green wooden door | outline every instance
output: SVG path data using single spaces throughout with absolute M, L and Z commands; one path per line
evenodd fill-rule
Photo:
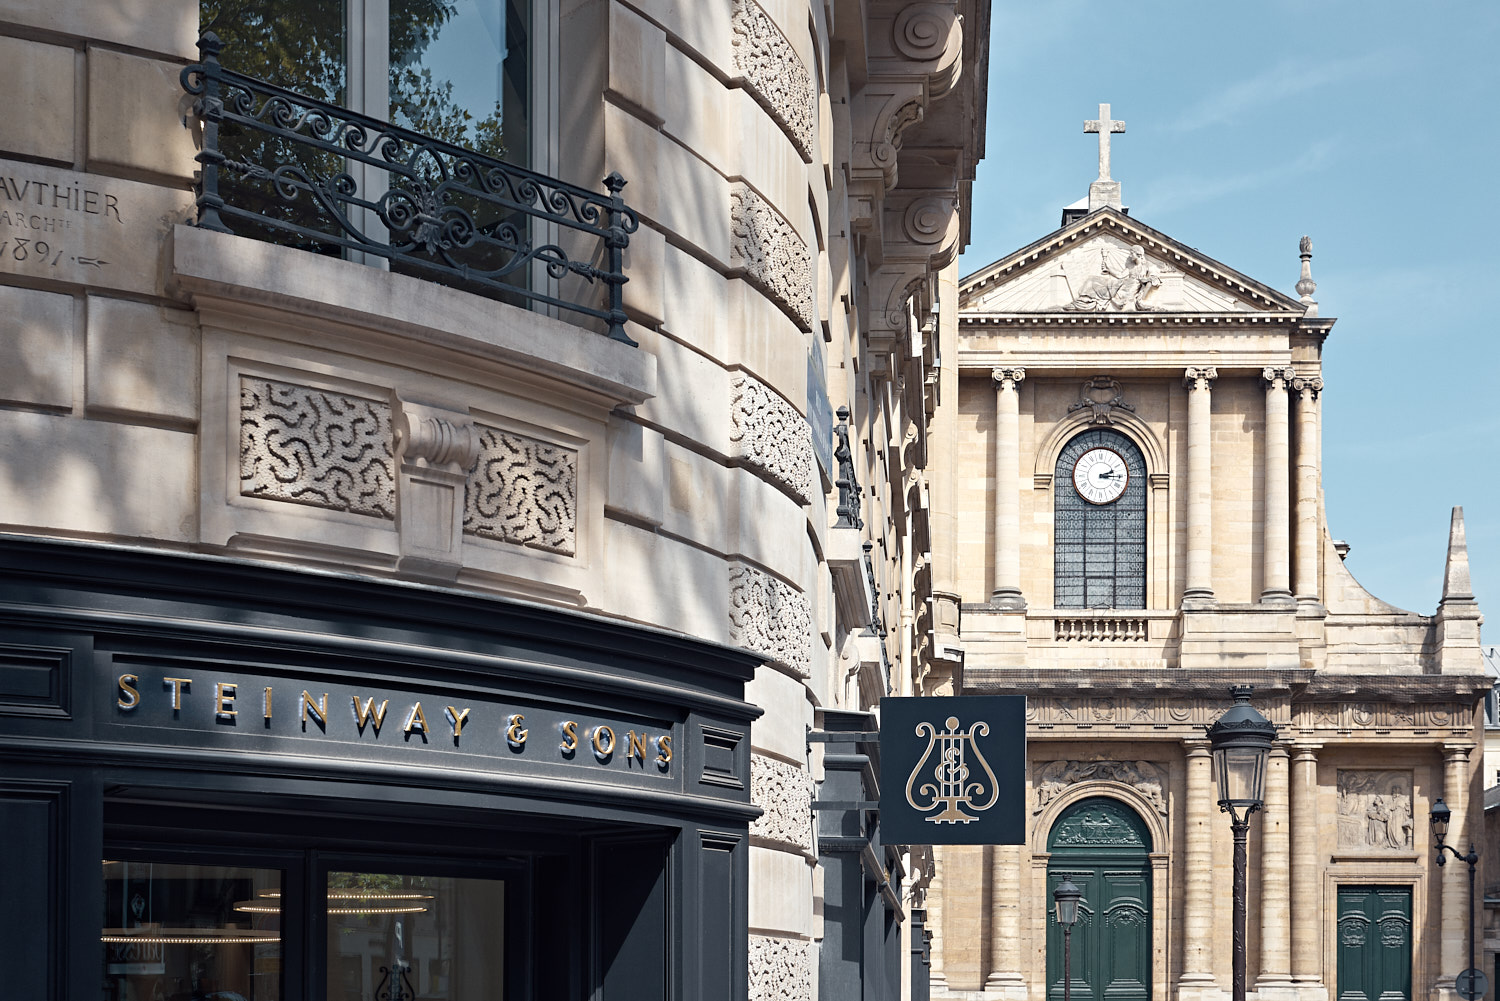
M 1337 911 L 1337 1001 L 1411 1001 L 1411 928 L 1412 900 L 1410 887 L 1340 886 L 1338 890 Z
M 1151 845 L 1149 832 L 1138 814 L 1118 801 L 1098 796 L 1072 805 L 1056 822 L 1049 837 L 1047 981 L 1049 1001 L 1059 1001 L 1063 996 L 1063 935 L 1050 910 L 1052 890 L 1067 876 L 1083 891 L 1079 919 L 1071 935 L 1071 994 L 1074 1001 L 1148 1001 L 1151 991 L 1152 925 L 1151 873 L 1148 855 Z

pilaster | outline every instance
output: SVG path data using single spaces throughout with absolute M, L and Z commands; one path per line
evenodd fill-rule
M 1212 605 L 1215 600 L 1212 578 L 1212 515 L 1211 384 L 1218 374 L 1214 367 L 1186 368 L 1184 379 L 1188 395 L 1188 462 L 1187 577 L 1183 600 L 1183 608 Z
M 994 580 L 990 604 L 1007 609 L 1025 609 L 1026 603 L 1020 587 L 1020 466 L 1018 386 L 1026 375 L 1024 368 L 997 368 L 991 371 L 996 388 L 996 424 L 995 447 L 996 480 Z
M 1294 600 L 1289 585 L 1290 520 L 1288 386 L 1295 374 L 1291 367 L 1265 367 L 1261 375 L 1265 391 L 1264 504 L 1263 531 L 1263 581 L 1260 602 L 1272 604 L 1289 604 Z

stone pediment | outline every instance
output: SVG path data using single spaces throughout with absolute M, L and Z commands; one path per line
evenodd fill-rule
M 1305 311 L 1301 303 L 1225 266 L 1110 208 L 1093 213 L 961 281 L 960 308 L 966 312 L 1010 314 L 1041 313 L 1239 313 Z

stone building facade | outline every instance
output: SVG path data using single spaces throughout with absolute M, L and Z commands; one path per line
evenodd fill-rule
M 1427 813 L 1440 796 L 1453 809 L 1451 844 L 1480 840 L 1484 676 L 1460 510 L 1454 510 L 1444 589 L 1434 615 L 1407 613 L 1367 593 L 1352 576 L 1326 526 L 1320 473 L 1325 347 L 1337 351 L 1333 319 L 1319 316 L 1305 237 L 1297 295 L 1285 295 L 1128 215 L 1104 158 L 1088 202 L 1065 211 L 1062 227 L 960 282 L 956 416 L 932 478 L 953 477 L 956 515 L 933 546 L 954 552 L 933 585 L 961 601 L 962 672 L 936 690 L 1028 695 L 1028 840 L 1023 846 L 941 849 L 933 886 L 934 998 L 1061 998 L 1061 936 L 1050 914 L 1051 890 L 1065 873 L 1085 888 L 1083 924 L 1074 936 L 1074 997 L 1197 1001 L 1229 996 L 1232 844 L 1229 820 L 1219 813 L 1205 729 L 1228 705 L 1230 684 L 1253 684 L 1255 705 L 1280 728 L 1250 840 L 1248 965 L 1251 995 L 1269 1001 L 1361 997 L 1453 997 L 1453 976 L 1465 967 L 1469 908 L 1464 865 L 1435 866 Z M 1326 385 L 1329 406 L 1345 389 Z
M 405 136 L 377 145 L 398 107 L 393 72 L 434 70 L 383 2 L 227 5 L 199 0 L 18 0 L 0 9 L 0 75 L 16 109 L 0 126 L 0 519 L 7 571 L 0 627 L 0 818 L 30 859 L 5 927 L 22 967 L 8 982 L 27 998 L 98 998 L 100 969 L 119 998 L 145 996 L 154 968 L 213 982 L 204 958 L 126 958 L 118 949 L 181 946 L 142 939 L 147 922 L 111 866 L 220 864 L 273 828 L 297 858 L 258 867 L 252 880 L 287 879 L 383 829 L 388 853 L 460 859 L 533 901 L 577 899 L 579 911 L 511 924 L 574 929 L 558 953 L 516 952 L 536 997 L 580 997 L 613 983 L 688 997 L 787 999 L 908 996 L 920 866 L 859 828 L 828 855 L 815 835 L 812 803 L 824 752 L 807 738 L 826 710 L 859 714 L 956 660 L 957 603 L 936 593 L 930 539 L 951 486 L 926 480 L 939 404 L 957 399 L 956 255 L 967 238 L 969 185 L 983 149 L 988 1 L 621 0 L 473 2 L 475 39 L 504 28 L 494 120 L 439 88 L 406 112 L 453 111 L 438 124 L 524 119 L 495 149 L 535 175 L 529 180 Z M 307 897 L 299 946 L 246 927 L 255 955 L 212 961 L 245 977 L 308 977 L 256 997 L 295 997 L 334 963 L 317 957 L 321 912 Z M 820 866 L 844 866 L 895 937 L 846 940 L 829 964 Z M 402 708 L 400 744 L 364 751 L 377 695 Z M 528 240 L 551 247 L 514 277 L 515 293 L 482 284 Z M 441 955 L 407 970 L 423 997 L 456 995 Z M 471 184 L 448 205 L 504 204 L 470 227 L 444 207 L 436 176 Z M 235 99 L 229 71 L 263 68 L 290 90 Z M 478 228 L 492 256 L 442 261 Z M 379 800 L 410 815 L 374 825 L 359 804 Z M 384 686 L 335 713 L 342 686 Z M 598 881 L 548 869 L 555 850 Z M 329 142 L 288 174 L 296 143 Z M 321 47 L 302 60 L 281 52 L 293 38 Z M 625 237 L 622 296 L 609 261 Z M 374 986 L 354 956 L 346 985 Z M 556 759 L 530 764 L 526 734 Z M 248 145 L 253 117 L 279 131 Z M 328 60 L 337 85 L 307 83 Z

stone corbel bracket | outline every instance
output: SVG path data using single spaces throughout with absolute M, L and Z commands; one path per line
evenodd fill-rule
M 961 221 L 957 190 L 924 189 L 911 191 L 898 189 L 884 198 L 881 265 L 869 278 L 870 301 L 874 307 L 868 326 L 872 350 L 891 351 L 910 336 L 909 300 L 915 295 L 922 296 L 917 305 L 919 313 L 932 308 L 926 280 L 931 273 L 949 265 L 956 257 L 960 243 Z
M 405 402 L 395 416 L 397 480 L 396 524 L 400 542 L 399 567 L 405 571 L 446 580 L 454 580 L 462 564 L 463 527 L 467 479 L 480 451 L 480 434 L 468 415 Z
M 872 3 L 870 16 L 868 79 L 855 100 L 855 176 L 881 176 L 887 189 L 895 187 L 902 132 L 922 119 L 929 103 L 952 90 L 961 73 L 964 29 L 955 0 L 933 0 L 914 3 Z

